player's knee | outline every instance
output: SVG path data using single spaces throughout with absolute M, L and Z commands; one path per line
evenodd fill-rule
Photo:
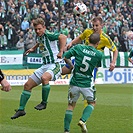
M 44 75 L 40 78 L 42 79 L 42 84 L 48 84 L 50 80 L 50 78 Z
M 96 102 L 97 101 L 88 101 L 88 105 L 90 105 L 95 106 Z
M 27 81 L 24 85 L 24 90 L 26 90 L 31 91 L 32 89 L 28 82 Z
M 92 97 L 87 97 L 87 104 L 89 105 L 90 104 L 94 106 L 95 106 L 96 102 L 96 100 Z

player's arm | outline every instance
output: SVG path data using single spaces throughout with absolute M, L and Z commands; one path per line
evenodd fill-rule
M 117 47 L 115 51 L 113 51 L 113 57 L 112 61 L 110 65 L 110 69 L 108 70 L 113 71 L 114 70 L 116 61 L 117 60 L 118 52 Z
M 4 78 L 4 75 L 0 69 L 0 84 L 1 82 Z
M 67 49 L 68 49 L 74 45 L 74 44 L 78 44 L 82 42 L 82 40 L 85 40 L 86 38 L 87 33 L 91 31 L 87 29 L 86 30 L 85 29 L 83 33 L 82 33 L 74 39 L 68 44 L 67 45 Z
M 4 75 L 0 69 L 0 83 L 2 87 L 1 90 L 6 91 L 7 92 L 11 90 L 11 86 L 10 85 L 7 81 L 8 80 L 4 79 Z
M 35 51 L 35 50 L 39 45 L 39 43 L 36 43 L 35 45 L 24 53 L 24 55 L 27 55 L 31 52 Z
M 132 60 L 129 56 L 128 61 L 133 64 L 133 60 Z
M 132 63 L 133 65 L 133 60 L 132 59 L 133 55 L 133 51 L 131 51 L 128 57 L 128 61 Z
M 74 66 L 71 60 L 66 58 L 64 58 L 65 63 L 68 64 L 70 70 L 72 70 Z
M 74 39 L 68 44 L 67 43 L 67 48 L 65 49 L 69 49 L 75 44 L 81 43 L 82 39 L 81 41 L 80 35 L 78 36 Z
M 108 37 L 105 43 L 106 45 L 105 46 L 110 49 L 111 52 L 112 50 L 113 54 L 113 58 L 110 64 L 110 66 L 109 71 L 113 71 L 115 67 L 115 65 L 118 55 L 118 51 L 115 45 L 111 39 L 109 38 L 111 37 Z
M 62 57 L 65 47 L 67 39 L 67 36 L 63 35 L 65 34 L 60 34 L 58 40 L 59 38 L 59 52 L 57 56 L 58 58 L 62 58 Z

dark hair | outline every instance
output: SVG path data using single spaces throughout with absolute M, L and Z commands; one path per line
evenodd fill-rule
M 94 33 L 89 36 L 89 41 L 91 44 L 95 44 L 99 42 L 100 40 L 100 34 L 98 33 Z

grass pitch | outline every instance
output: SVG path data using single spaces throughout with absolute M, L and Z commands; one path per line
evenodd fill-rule
M 33 108 L 41 101 L 41 86 L 37 87 L 33 89 L 32 94 L 26 106 L 26 115 L 15 120 L 11 120 L 10 117 L 14 115 L 14 109 L 18 109 L 19 103 L 20 95 L 24 87 L 20 86 L 12 87 L 12 90 L 8 93 L 0 91 L 0 133 L 63 133 L 63 127 L 64 115 L 67 105 L 67 95 L 68 85 L 64 86 L 51 86 L 51 90 L 49 98 L 49 102 L 46 110 L 38 111 Z M 108 84 L 109 85 L 96 85 L 97 91 L 97 103 L 93 112 L 90 118 L 87 122 L 87 125 L 89 133 L 133 133 L 133 84 L 120 84 L 116 85 L 116 84 L 112 85 Z M 83 109 L 84 107 L 82 99 L 82 95 L 77 103 L 77 105 L 73 113 L 73 119 L 71 123 L 71 133 L 81 133 L 80 129 L 77 125 Z

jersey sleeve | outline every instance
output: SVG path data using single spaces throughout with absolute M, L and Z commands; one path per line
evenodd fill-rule
M 60 33 L 55 32 L 51 32 L 47 31 L 47 36 L 51 42 L 52 41 L 58 40 Z
M 4 79 L 4 75 L 0 69 L 0 82 Z
M 108 37 L 107 38 L 105 43 L 107 48 L 109 48 L 110 51 L 116 51 L 117 49 L 114 43 L 111 39 L 112 38 Z
M 88 35 L 90 30 L 88 29 L 84 30 L 85 31 L 81 34 L 79 35 L 81 36 L 79 36 L 81 40 L 86 40 L 87 35 Z

